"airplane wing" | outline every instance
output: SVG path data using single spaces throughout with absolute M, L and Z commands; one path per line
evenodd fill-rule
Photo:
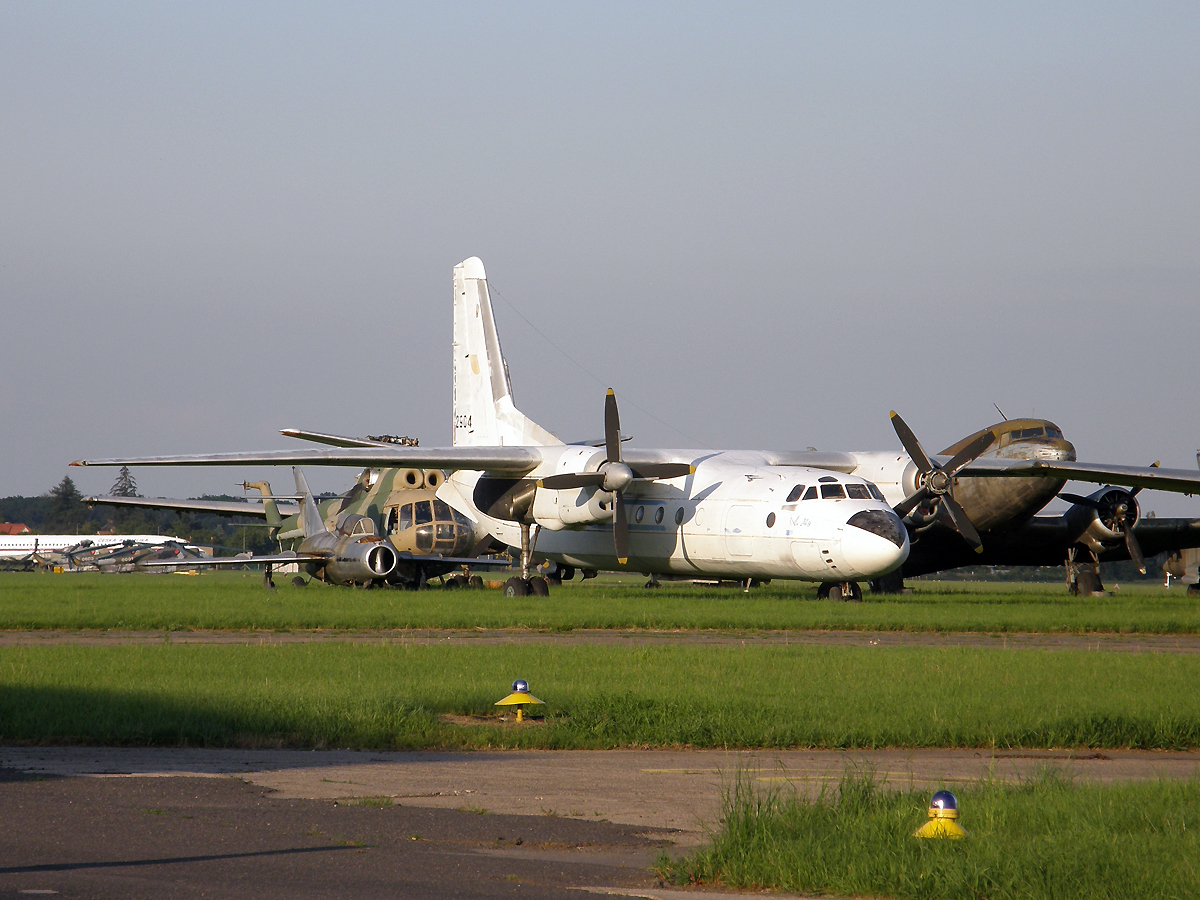
M 256 518 L 266 518 L 266 512 L 261 502 L 187 500 L 163 498 L 138 498 L 118 496 L 93 496 L 84 498 L 83 502 L 89 505 L 101 505 L 155 509 L 182 510 L 228 516 L 240 516 Z M 294 503 L 276 502 L 281 516 L 285 517 L 299 513 L 299 506 Z
M 142 568 L 192 568 L 200 566 L 238 565 L 251 564 L 286 564 L 302 562 L 324 562 L 330 558 L 326 555 L 286 551 L 280 554 L 256 556 L 211 557 L 164 560 L 149 560 L 137 563 Z
M 470 469 L 518 475 L 531 471 L 541 462 L 542 456 L 535 447 L 482 446 L 478 447 L 432 448 L 380 445 L 367 447 L 278 451 L 117 458 L 74 461 L 71 466 L 244 466 L 255 465 L 330 466 L 435 468 L 450 470 Z
M 513 564 L 512 559 L 502 560 L 491 560 L 475 557 L 448 557 L 437 555 L 427 555 L 413 554 L 402 550 L 396 554 L 400 560 L 422 562 L 443 562 L 458 565 L 477 566 L 495 568 L 510 568 Z
M 957 473 L 957 477 L 1043 477 L 1150 489 L 1189 494 L 1200 494 L 1200 471 L 1146 467 L 1097 464 L 1064 461 L 979 458 Z M 943 465 L 949 457 L 934 457 Z
M 279 433 L 285 436 L 322 444 L 345 448 L 373 448 L 389 445 L 385 442 L 306 431 L 298 429 L 282 429 Z

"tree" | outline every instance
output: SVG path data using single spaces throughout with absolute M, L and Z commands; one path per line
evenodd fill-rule
M 118 477 L 110 489 L 110 494 L 114 496 L 130 497 L 134 497 L 138 496 L 136 482 L 134 477 L 127 466 L 122 466 L 119 471 Z
M 88 511 L 82 501 L 82 496 L 69 476 L 64 476 L 63 480 L 50 491 L 51 508 L 46 525 L 50 530 L 66 533 L 78 532 L 88 517 Z

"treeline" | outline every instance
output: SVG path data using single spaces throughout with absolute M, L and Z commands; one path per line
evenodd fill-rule
M 278 550 L 261 519 L 218 516 L 204 513 L 131 509 L 108 506 L 88 506 L 69 475 L 44 495 L 30 497 L 18 496 L 0 498 L 0 521 L 26 524 L 34 533 L 91 534 L 110 529 L 117 534 L 157 534 L 181 537 L 193 543 L 263 553 Z M 131 476 L 124 469 L 110 493 L 120 496 L 139 496 Z M 206 495 L 192 499 L 215 500 L 241 500 L 227 495 Z

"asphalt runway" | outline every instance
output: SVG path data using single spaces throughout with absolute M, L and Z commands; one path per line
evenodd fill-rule
M 931 789 L 987 777 L 1015 780 L 1053 766 L 1082 781 L 1200 777 L 1200 752 L 1105 752 L 922 750 L 741 752 L 713 751 L 577 751 L 405 752 L 0 747 L 0 898 L 24 891 L 51 891 L 78 897 L 582 897 L 588 892 L 667 898 L 685 893 L 661 886 L 651 867 L 661 851 L 679 853 L 697 845 L 719 825 L 722 793 L 739 777 L 760 788 L 815 792 L 848 770 L 869 771 L 897 786 Z
M 470 630 L 419 630 L 415 629 L 278 631 L 81 631 L 50 630 L 0 632 L 0 646 L 98 645 L 195 644 L 279 644 L 340 642 L 355 643 L 392 643 L 416 645 L 457 644 L 476 646 L 514 644 L 647 646 L 677 644 L 713 646 L 767 646 L 959 647 L 996 649 L 1071 650 L 1200 654 L 1200 635 L 1090 633 L 924 632 L 829 630 L 721 632 L 717 631 L 667 631 L 584 629 L 562 632 L 483 628 Z

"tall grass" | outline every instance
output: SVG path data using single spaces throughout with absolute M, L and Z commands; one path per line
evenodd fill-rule
M 642 646 L 421 646 L 394 644 L 166 645 L 0 647 L 0 742 L 392 748 L 485 747 L 605 748 L 641 746 L 754 747 L 1122 747 L 1174 749 L 1200 747 L 1200 658 L 1186 655 L 894 648 Z M 487 716 L 517 676 L 528 679 L 534 694 L 547 702 L 545 724 L 526 728 L 454 725 L 442 718 L 448 714 Z
M 675 861 L 664 861 L 662 867 L 676 882 L 714 882 L 735 886 L 874 897 L 1051 900 L 1126 900 L 1133 897 L 1192 898 L 1200 895 L 1200 781 L 1093 784 L 1073 784 L 1060 775 L 1046 773 L 1017 786 L 989 781 L 956 789 L 967 840 L 916 840 L 911 833 L 925 821 L 930 793 L 893 789 L 869 775 L 852 774 L 811 800 L 801 795 L 757 792 L 746 779 L 735 782 L 726 802 L 723 828 L 708 847 Z
M 815 586 L 779 581 L 750 591 L 669 582 L 656 592 L 643 589 L 640 575 L 564 585 L 547 598 L 503 598 L 498 590 L 361 591 L 315 584 L 297 589 L 281 578 L 278 592 L 263 591 L 258 575 L 214 573 L 194 577 L 131 575 L 0 573 L 0 629 L 81 629 L 152 630 L 227 629 L 525 628 L 562 631 L 583 628 L 697 630 L 860 629 L 923 631 L 1200 633 L 1200 602 L 1178 590 L 1166 592 L 1159 586 L 1135 586 L 1101 598 L 1071 598 L 1061 586 L 916 582 L 913 595 L 866 598 L 858 605 L 815 600 Z

